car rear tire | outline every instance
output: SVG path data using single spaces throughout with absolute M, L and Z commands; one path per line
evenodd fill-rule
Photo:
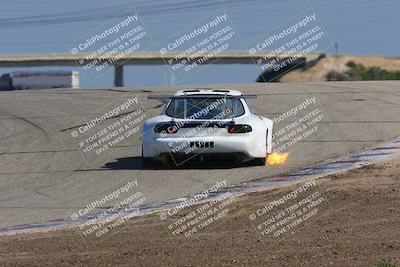
M 142 166 L 145 167 L 154 167 L 155 165 L 155 161 L 151 158 L 146 158 L 142 157 Z
M 154 167 L 156 164 L 155 160 L 153 158 L 145 157 L 143 155 L 143 145 L 142 147 L 142 166 L 145 167 Z
M 263 166 L 266 165 L 266 161 L 265 158 L 255 158 L 253 161 L 255 165 L 259 166 Z

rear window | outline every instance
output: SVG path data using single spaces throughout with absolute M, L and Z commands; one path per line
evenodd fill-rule
M 193 98 L 187 97 L 189 98 L 176 99 L 172 99 L 169 104 L 166 110 L 166 114 L 171 117 L 175 118 L 188 119 L 196 119 L 200 120 L 209 119 L 228 119 L 234 117 L 242 116 L 245 112 L 242 102 L 237 98 L 223 98 L 225 97 L 217 98 L 206 98 L 208 97 L 200 98 L 199 97 Z

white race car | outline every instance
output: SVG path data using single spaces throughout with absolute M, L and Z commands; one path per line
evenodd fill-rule
M 267 153 L 272 153 L 272 140 L 273 120 L 257 115 L 251 111 L 246 101 L 247 98 L 255 98 L 255 95 L 244 95 L 240 92 L 235 90 L 181 90 L 170 96 L 149 96 L 148 99 L 165 99 L 167 103 L 160 115 L 149 119 L 145 121 L 142 130 L 142 157 L 144 165 L 152 164 L 157 161 L 166 162 L 172 158 L 177 166 L 189 159 L 195 158 L 214 157 L 218 159 L 228 156 L 233 156 L 235 160 L 243 162 L 253 160 L 264 163 Z

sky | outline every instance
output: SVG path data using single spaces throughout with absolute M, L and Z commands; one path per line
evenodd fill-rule
M 329 37 L 331 43 L 338 43 L 339 54 L 398 56 L 400 39 L 399 33 L 400 19 L 398 15 L 400 8 L 400 1 L 396 0 L 264 0 L 187 0 L 163 0 L 155 1 L 137 0 L 133 1 L 119 0 L 110 1 L 102 0 L 71 0 L 67 1 L 55 0 L 2 0 L 0 23 L 0 54 L 70 53 L 71 44 L 108 22 L 123 15 L 125 11 L 135 8 L 151 39 L 144 41 L 141 47 L 145 50 L 158 50 L 161 45 L 183 29 L 221 10 L 227 14 L 237 33 L 239 33 L 241 42 L 250 44 L 275 28 L 301 13 L 310 9 L 317 14 L 320 23 Z M 187 82 L 198 83 L 206 79 L 210 82 L 253 82 L 259 71 L 248 66 L 238 65 L 221 66 L 211 66 Z M 168 85 L 173 83 L 167 66 L 137 66 L 126 68 L 126 83 L 152 86 L 159 85 Z M 83 81 L 84 87 L 110 86 L 112 79 L 111 72 L 93 81 Z M 327 46 L 324 52 L 331 54 L 335 53 L 333 46 Z M 237 51 L 240 47 L 236 45 L 231 48 Z M 11 69 L 0 69 L 1 74 Z M 211 75 L 217 71 L 219 75 Z

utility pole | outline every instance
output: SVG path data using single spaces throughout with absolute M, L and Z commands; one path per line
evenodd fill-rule
M 335 46 L 334 44 L 335 50 L 335 55 L 338 56 L 338 42 L 335 42 Z

